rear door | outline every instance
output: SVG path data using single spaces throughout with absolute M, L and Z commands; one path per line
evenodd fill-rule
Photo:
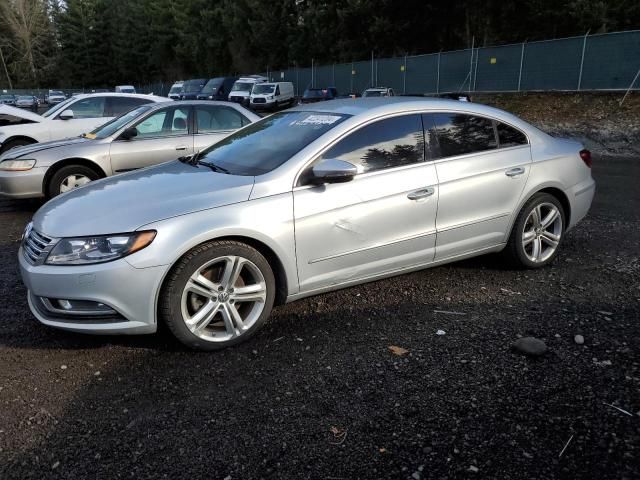
M 252 122 L 237 110 L 231 107 L 220 105 L 196 105 L 194 108 L 194 151 L 198 152 L 224 138 L 243 126 L 247 125 Z
M 111 165 L 114 173 L 119 173 L 173 160 L 179 157 L 193 154 L 193 135 L 189 128 L 191 107 L 178 105 L 167 107 L 154 111 L 141 120 L 135 127 L 138 135 L 129 140 L 118 138 L 111 143 L 110 150 Z
M 436 261 L 496 246 L 502 243 L 510 222 L 510 218 L 520 199 L 529 173 L 531 161 L 530 149 L 526 135 L 513 127 L 481 116 L 454 112 L 445 112 L 423 115 L 425 129 L 430 130 L 437 141 L 435 165 L 439 181 L 439 205 L 436 225 L 437 232 Z

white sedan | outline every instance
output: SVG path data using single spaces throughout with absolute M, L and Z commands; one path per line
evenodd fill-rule
M 42 115 L 5 105 L 0 105 L 0 153 L 21 146 L 79 136 L 80 134 L 91 131 L 115 117 L 138 106 L 149 103 L 166 102 L 167 98 L 150 95 L 145 95 L 114 93 L 102 93 L 98 94 L 84 94 L 75 96 L 54 106 Z

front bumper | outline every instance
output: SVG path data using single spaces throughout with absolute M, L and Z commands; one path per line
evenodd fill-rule
M 256 103 L 252 101 L 250 102 L 250 106 L 252 109 L 259 110 L 270 110 L 275 108 L 276 104 L 277 104 L 275 100 L 268 100 L 264 103 Z
M 156 319 L 156 297 L 168 266 L 161 266 L 137 269 L 133 267 L 124 259 L 100 264 L 81 266 L 71 266 L 31 265 L 25 258 L 21 247 L 18 252 L 21 277 L 29 292 L 29 306 L 34 316 L 42 323 L 49 326 L 76 332 L 100 334 L 145 334 L 155 332 L 157 328 Z M 101 303 L 116 311 L 117 315 L 102 319 L 98 317 L 91 318 L 57 315 L 49 312 L 38 302 L 39 298 L 56 299 L 82 300 Z
M 30 170 L 22 171 L 0 171 L 0 197 L 17 198 L 15 199 L 26 198 L 32 198 L 43 197 L 43 182 L 47 167 L 35 167 Z

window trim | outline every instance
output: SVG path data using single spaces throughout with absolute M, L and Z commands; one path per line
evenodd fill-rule
M 358 125 L 341 135 L 325 146 L 300 168 L 294 178 L 293 189 L 315 187 L 312 185 L 299 185 L 299 181 L 302 174 L 328 150 L 341 141 L 350 135 L 376 122 L 402 116 L 415 115 L 419 116 L 422 127 L 423 137 L 425 132 L 424 127 L 424 123 L 422 119 L 423 111 L 404 111 L 379 116 L 370 119 Z M 423 161 L 412 164 L 393 167 L 355 174 L 354 179 L 370 175 L 423 165 L 431 164 L 434 161 L 426 159 L 426 144 L 423 153 Z

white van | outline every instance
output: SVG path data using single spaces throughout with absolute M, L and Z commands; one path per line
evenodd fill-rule
M 232 87 L 228 99 L 230 101 L 242 104 L 244 106 L 248 106 L 250 101 L 250 96 L 252 89 L 255 84 L 268 82 L 268 78 L 258 75 L 251 75 L 238 78 Z
M 115 92 L 117 93 L 121 93 L 136 94 L 136 91 L 134 86 L 130 85 L 121 85 L 115 87 Z
M 169 91 L 168 95 L 168 99 L 169 98 L 173 100 L 178 100 L 180 99 L 180 95 L 182 92 L 184 81 L 180 80 L 174 83 Z
M 294 95 L 294 91 L 292 82 L 273 82 L 269 83 L 258 83 L 253 86 L 250 97 L 250 107 L 256 109 L 267 109 L 276 110 L 282 106 L 291 106 L 295 103 Z

